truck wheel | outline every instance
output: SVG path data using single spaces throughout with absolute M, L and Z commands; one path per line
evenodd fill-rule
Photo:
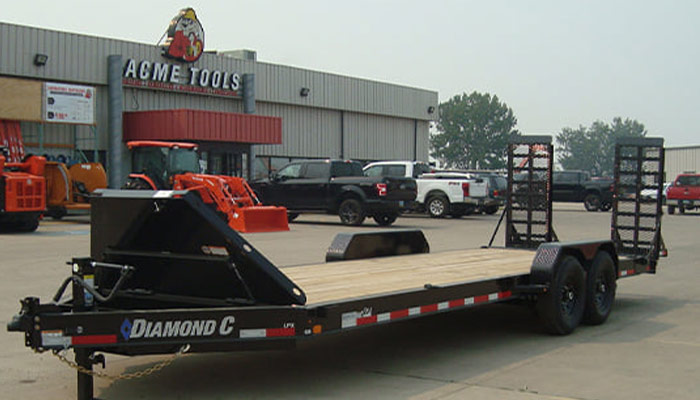
M 384 214 L 380 214 L 373 216 L 373 218 L 378 225 L 383 226 L 388 226 L 394 223 L 398 217 L 398 214 L 392 214 L 386 213 Z
M 571 333 L 580 323 L 582 319 L 585 305 L 585 276 L 583 268 L 577 259 L 571 256 L 566 256 L 561 262 L 560 266 L 551 283 L 549 291 L 538 299 L 537 310 L 549 332 L 553 334 L 564 335 Z
M 600 211 L 606 212 L 610 210 L 612 207 L 612 203 L 608 201 L 604 201 L 606 202 L 602 202 L 600 207 Z
M 672 215 L 675 213 L 675 206 L 673 206 L 669 205 L 668 207 L 667 205 L 668 211 L 668 212 L 671 216 Z
M 449 203 L 447 199 L 443 196 L 434 196 L 429 199 L 427 203 L 427 209 L 430 216 L 434 218 L 443 218 L 447 214 L 449 207 Z
M 590 193 L 585 196 L 584 201 L 584 205 L 587 211 L 591 212 L 596 211 L 598 211 L 601 205 L 601 200 L 599 195 L 594 193 Z
M 297 213 L 287 212 L 287 216 L 288 222 L 291 222 L 295 220 L 299 215 L 299 213 Z
M 684 214 L 685 212 L 685 207 L 681 204 L 680 203 L 678 207 L 679 213 L 680 214 Z
M 601 250 L 596 256 L 587 275 L 585 305 L 583 322 L 590 325 L 598 325 L 604 323 L 608 317 L 612 309 L 616 291 L 616 272 L 614 262 L 609 253 Z
M 488 207 L 484 207 L 484 213 L 491 215 L 495 214 L 498 211 L 499 207 L 500 206 L 486 206 Z
M 365 214 L 363 209 L 361 203 L 357 200 L 351 198 L 343 201 L 340 205 L 338 213 L 342 223 L 345 225 L 352 225 L 354 226 L 361 225 L 365 218 Z

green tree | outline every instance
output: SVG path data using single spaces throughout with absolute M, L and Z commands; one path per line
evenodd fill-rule
M 439 118 L 437 124 L 437 133 L 431 137 L 431 155 L 449 168 L 476 169 L 499 169 L 505 167 L 508 138 L 520 134 L 515 128 L 517 121 L 512 110 L 504 103 L 500 102 L 497 96 L 486 93 L 482 94 L 475 91 L 470 94 L 457 95 L 439 106 Z
M 647 132 L 643 124 L 635 120 L 625 119 L 624 121 L 619 117 L 615 117 L 610 125 L 601 121 L 596 121 L 589 127 L 580 126 L 575 129 L 566 127 L 556 136 L 558 161 L 565 170 L 581 170 L 588 171 L 594 176 L 613 175 L 614 151 L 616 138 L 628 136 L 637 137 L 646 136 Z

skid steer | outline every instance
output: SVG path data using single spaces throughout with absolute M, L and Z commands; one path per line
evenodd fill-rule
M 239 232 L 265 232 L 289 230 L 286 207 L 263 206 L 244 178 L 219 175 L 199 174 L 200 164 L 196 145 L 191 143 L 154 141 L 131 141 L 126 144 L 132 154 L 132 171 L 123 189 L 156 190 L 185 190 L 197 192 L 204 203 L 213 208 L 228 224 L 233 229 Z

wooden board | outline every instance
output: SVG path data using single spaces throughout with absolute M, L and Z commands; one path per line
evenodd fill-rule
M 337 262 L 284 268 L 282 271 L 304 291 L 307 297 L 307 304 L 315 304 L 405 290 L 422 288 L 425 284 L 444 285 L 529 274 L 535 252 L 528 250 L 500 249 L 489 249 L 474 249 L 446 252 L 409 255 Z
M 36 121 L 40 122 L 42 119 L 42 82 L 31 80 L 11 78 L 0 78 L 0 119 L 27 121 Z

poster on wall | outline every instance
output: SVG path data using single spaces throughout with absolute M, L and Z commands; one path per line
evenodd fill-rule
M 44 83 L 44 121 L 58 123 L 95 125 L 95 88 L 88 86 L 74 85 L 58 83 L 50 83 Z

